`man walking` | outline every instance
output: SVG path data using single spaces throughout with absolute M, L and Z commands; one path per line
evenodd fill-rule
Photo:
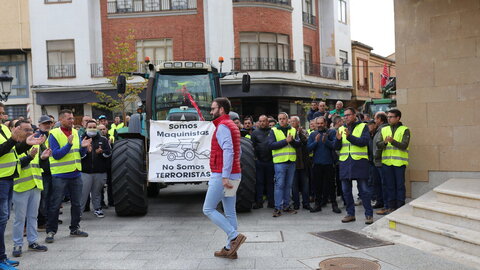
M 216 98 L 212 103 L 210 112 L 213 117 L 213 122 L 216 128 L 212 138 L 210 160 L 211 177 L 209 182 L 206 196 L 203 207 L 203 212 L 210 220 L 224 231 L 227 235 L 227 243 L 221 250 L 214 253 L 214 256 L 232 259 L 237 259 L 237 251 L 247 238 L 244 235 L 237 232 L 237 220 L 235 207 L 236 201 L 236 196 L 225 196 L 224 191 L 234 188 L 231 181 L 240 181 L 241 177 L 240 156 L 241 152 L 240 147 L 240 132 L 238 128 L 229 116 L 231 105 L 230 101 L 226 98 Z M 223 215 L 216 210 L 217 206 L 221 200 L 225 215 Z
M 293 180 L 295 175 L 296 157 L 296 153 L 295 148 L 299 147 L 301 143 L 295 128 L 291 127 L 288 123 L 288 114 L 282 111 L 278 116 L 279 123 L 275 125 L 270 133 L 269 138 L 270 148 L 272 151 L 275 173 L 274 196 L 275 204 L 275 208 L 273 213 L 273 217 L 277 217 L 281 216 L 282 212 L 295 214 L 297 212 L 290 207 L 290 202 Z
M 266 191 L 268 207 L 274 208 L 274 181 L 273 183 L 274 175 L 274 167 L 272 159 L 272 153 L 269 147 L 269 142 L 268 137 L 271 130 L 268 124 L 268 119 L 266 115 L 261 115 L 258 121 L 260 126 L 252 132 L 252 136 L 251 138 L 255 153 L 256 161 L 256 201 L 253 207 L 255 209 L 263 208 L 263 195 L 266 186 Z
M 59 114 L 59 119 L 61 126 L 50 131 L 49 144 L 52 151 L 52 155 L 49 160 L 52 174 L 52 195 L 50 208 L 48 211 L 47 232 L 46 243 L 54 243 L 54 237 L 58 229 L 58 221 L 59 211 L 65 189 L 69 190 L 71 198 L 71 215 L 70 236 L 83 237 L 88 237 L 87 233 L 80 230 L 81 204 L 82 183 L 81 174 L 81 156 L 85 155 L 86 149 L 91 144 L 91 139 L 85 139 L 81 141 L 76 130 L 72 128 L 74 119 L 72 111 L 68 110 L 62 110 Z
M 382 175 L 386 183 L 387 188 L 388 204 L 389 209 L 387 213 L 391 212 L 405 204 L 406 189 L 405 188 L 405 170 L 409 160 L 409 151 L 410 130 L 400 122 L 401 116 L 401 112 L 397 109 L 393 109 L 387 112 L 387 116 L 389 126 L 382 128 L 381 135 L 376 143 L 377 147 L 382 150 Z
M 355 215 L 355 207 L 352 192 L 352 180 L 356 180 L 359 192 L 365 211 L 365 215 L 366 219 L 365 224 L 373 224 L 373 210 L 371 204 L 371 197 L 368 185 L 369 172 L 368 145 L 370 138 L 368 127 L 363 123 L 357 120 L 354 108 L 346 108 L 344 116 L 346 125 L 339 128 L 336 135 L 335 148 L 340 150 L 339 155 L 339 159 L 340 179 L 342 184 L 342 188 L 346 205 L 347 215 L 342 220 L 343 223 L 352 222 L 356 220 Z

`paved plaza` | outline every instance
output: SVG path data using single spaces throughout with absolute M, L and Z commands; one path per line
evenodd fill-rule
M 202 213 L 202 205 L 207 185 L 203 184 L 198 186 L 188 185 L 178 185 L 162 189 L 158 198 L 151 199 L 147 216 L 126 218 L 115 216 L 114 209 L 110 208 L 105 211 L 106 217 L 102 219 L 96 218 L 92 212 L 83 213 L 81 227 L 91 235 L 87 238 L 72 238 L 68 236 L 69 212 L 69 204 L 64 204 L 63 213 L 60 217 L 64 222 L 55 238 L 55 243 L 47 244 L 49 251 L 45 253 L 35 253 L 27 250 L 26 244 L 19 269 L 258 269 L 317 269 L 321 260 L 334 257 L 359 257 L 377 261 L 385 270 L 404 269 L 420 269 L 451 270 L 472 269 L 457 263 L 402 245 L 390 245 L 373 248 L 355 250 L 315 236 L 309 233 L 341 229 L 346 229 L 358 232 L 364 227 L 363 207 L 357 207 L 357 222 L 343 225 L 340 221 L 346 211 L 342 208 L 342 214 L 334 214 L 330 208 L 324 208 L 322 212 L 313 214 L 301 209 L 296 215 L 284 215 L 278 218 L 271 217 L 272 209 L 265 208 L 246 213 L 239 214 L 239 231 L 247 235 L 247 242 L 239 249 L 237 261 L 214 257 L 213 252 L 220 249 L 225 243 L 225 234 L 208 220 Z M 13 216 L 8 225 L 6 236 L 7 254 L 11 255 L 12 247 L 11 233 Z M 45 233 L 41 231 L 39 243 L 44 243 Z

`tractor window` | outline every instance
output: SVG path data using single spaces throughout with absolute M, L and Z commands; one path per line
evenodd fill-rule
M 213 81 L 211 78 L 212 74 L 189 75 L 169 75 L 157 74 L 156 84 L 154 90 L 154 105 L 155 111 L 153 117 L 156 117 L 156 120 L 166 120 L 169 115 L 176 114 L 184 112 L 188 114 L 198 114 L 199 109 L 204 120 L 211 120 L 210 109 L 210 105 L 215 97 L 215 93 L 213 85 Z

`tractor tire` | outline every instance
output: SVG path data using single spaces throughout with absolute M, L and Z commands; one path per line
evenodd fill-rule
M 115 204 L 115 211 L 118 216 L 135 216 L 146 215 L 148 208 L 146 178 L 145 150 L 143 141 L 140 139 L 123 139 L 116 142 L 115 143 L 112 155 L 112 182 L 113 196 Z
M 241 169 L 242 177 L 236 196 L 236 212 L 246 212 L 250 211 L 255 200 L 256 169 L 255 166 L 254 153 L 253 144 L 249 139 L 242 137 L 241 140 L 241 149 L 242 153 L 240 161 L 241 165 Z
M 160 185 L 159 183 L 149 182 L 147 188 L 147 196 L 150 198 L 156 198 L 159 194 L 160 189 Z

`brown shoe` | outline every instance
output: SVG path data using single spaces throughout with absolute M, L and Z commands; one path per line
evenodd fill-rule
M 352 216 L 349 215 L 345 216 L 342 220 L 341 219 L 342 223 L 347 223 L 352 222 L 356 220 L 355 216 Z
M 387 215 L 391 213 L 392 212 L 394 211 L 391 209 L 384 209 L 386 208 L 376 211 L 376 214 L 379 215 Z
M 237 251 L 241 245 L 245 242 L 246 238 L 246 236 L 242 234 L 238 234 L 238 235 L 235 239 L 230 242 L 230 246 L 231 246 L 229 251 L 228 252 L 229 255 L 232 255 L 237 252 Z
M 366 216 L 365 224 L 368 225 L 373 224 L 373 216 Z
M 297 214 L 297 211 L 294 209 L 290 207 L 284 209 L 283 210 L 282 212 L 290 214 Z
M 227 249 L 223 248 L 219 251 L 215 251 L 214 254 L 215 257 L 219 257 L 231 259 L 237 259 L 238 257 L 237 252 L 232 253 L 234 254 L 229 255 L 230 250 L 225 250 Z
M 275 209 L 272 216 L 275 217 L 280 217 L 282 213 L 281 212 L 280 210 L 276 209 Z

